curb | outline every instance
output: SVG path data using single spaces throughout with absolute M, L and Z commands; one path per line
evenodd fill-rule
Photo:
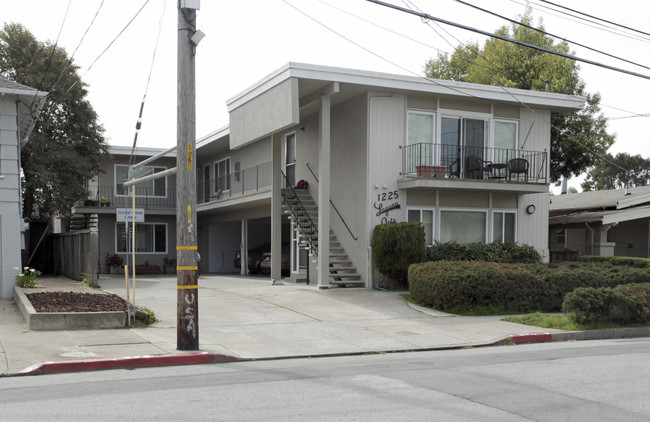
M 14 375 L 35 375 L 50 374 L 68 372 L 77 372 L 97 370 L 116 369 L 124 369 L 140 367 L 172 366 L 177 365 L 185 365 L 207 363 L 220 363 L 237 361 L 240 359 L 230 356 L 205 352 L 199 352 L 197 353 L 185 353 L 165 355 L 150 355 L 131 357 L 100 359 L 45 362 L 33 365 L 19 372 Z

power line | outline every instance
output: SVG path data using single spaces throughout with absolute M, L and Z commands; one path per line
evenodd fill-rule
M 131 19 L 125 26 L 114 38 L 102 52 L 98 56 L 91 64 L 88 68 L 84 74 L 84 77 L 90 70 L 94 65 L 124 32 L 131 24 L 144 8 L 148 4 L 150 0 L 146 0 L 145 2 Z M 67 89 L 65 93 L 66 94 L 76 85 L 78 81 L 77 81 Z
M 579 11 L 568 7 L 557 4 L 547 0 L 538 0 L 547 3 L 551 5 L 577 13 L 603 22 L 629 30 L 635 32 L 645 35 L 650 36 L 650 33 L 649 33 L 636 29 L 620 24 L 601 18 Z
M 470 7 L 492 15 L 513 23 L 535 31 L 561 40 L 587 49 L 606 56 L 634 65 L 650 70 L 650 67 L 622 58 L 582 44 L 545 31 L 504 16 L 491 11 L 469 3 L 462 0 L 453 0 Z
M 426 13 L 418 12 L 378 0 L 365 0 L 373 3 L 400 11 L 418 16 L 423 19 L 432 20 L 463 29 L 493 38 L 531 48 L 551 54 L 601 67 L 615 71 L 650 80 L 650 76 L 637 73 L 604 64 L 575 56 L 548 49 L 531 44 L 505 37 L 496 34 L 470 27 L 443 19 L 432 16 Z

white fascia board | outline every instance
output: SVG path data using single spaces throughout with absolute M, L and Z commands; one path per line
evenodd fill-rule
M 650 203 L 650 195 L 642 195 L 636 194 L 638 195 L 631 195 L 623 197 L 624 198 L 616 202 L 616 209 L 623 209 L 635 206 L 641 204 L 646 203 Z
M 205 146 L 213 142 L 218 141 L 226 137 L 230 134 L 229 126 L 225 126 L 221 128 L 207 134 L 200 138 L 196 142 L 196 147 L 197 149 Z
M 167 149 L 165 148 L 136 147 L 136 155 L 141 156 L 153 156 L 162 152 Z M 109 146 L 109 153 L 112 155 L 126 155 L 130 156 L 132 151 L 132 146 Z M 176 152 L 171 152 L 166 154 L 165 153 L 165 157 L 176 157 Z
M 419 92 L 441 95 L 448 95 L 463 98 L 474 98 L 492 101 L 515 103 L 522 102 L 531 107 L 539 107 L 560 110 L 580 110 L 584 104 L 586 97 L 551 93 L 469 83 L 394 74 L 290 62 L 231 99 L 227 103 L 229 112 L 286 79 L 292 77 L 369 86 L 379 88 Z
M 36 89 L 9 88 L 8 88 L 0 88 L 0 94 L 15 95 L 24 97 L 33 98 L 34 96 L 39 97 L 46 97 L 48 94 L 48 92 L 36 90 Z
M 633 220 L 642 219 L 650 217 L 650 205 L 645 207 L 640 207 L 618 211 L 610 213 L 603 215 L 602 221 L 602 225 L 613 224 L 620 222 Z

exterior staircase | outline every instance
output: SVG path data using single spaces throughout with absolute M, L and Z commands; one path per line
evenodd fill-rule
M 68 231 L 72 231 L 85 230 L 98 227 L 98 214 L 90 214 L 86 213 L 84 214 L 78 213 L 74 213 L 71 217 L 68 227 Z
M 307 189 L 282 189 L 283 201 L 283 211 L 289 214 L 299 229 L 301 244 L 307 246 L 311 254 L 318 254 L 318 206 L 309 193 Z M 366 287 L 364 282 L 333 230 L 330 230 L 329 237 L 330 246 L 329 251 L 329 284 L 336 285 L 340 287 Z

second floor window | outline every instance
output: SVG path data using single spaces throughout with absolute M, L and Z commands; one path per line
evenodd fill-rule
M 167 177 L 163 177 L 152 181 L 140 183 L 136 185 L 136 196 L 146 196 L 167 197 Z M 115 165 L 115 189 L 116 195 L 129 195 L 129 190 L 123 187 L 123 182 L 128 178 L 128 166 L 124 165 Z M 136 178 L 147 176 L 158 172 L 166 170 L 166 167 L 145 166 L 137 171 Z
M 231 190 L 230 189 L 230 158 L 226 158 L 219 161 L 214 164 L 215 188 L 214 192 L 217 193 Z

